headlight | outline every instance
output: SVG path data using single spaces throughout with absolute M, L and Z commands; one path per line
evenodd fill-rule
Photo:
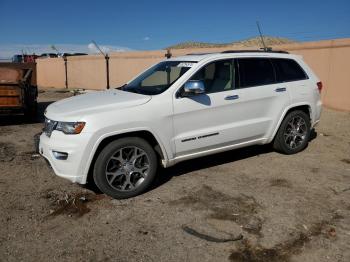
M 81 132 L 85 126 L 86 123 L 84 122 L 62 122 L 51 120 L 47 118 L 45 118 L 45 123 L 44 128 L 43 130 L 49 138 L 54 130 L 60 131 L 66 134 L 77 134 L 81 133 Z
M 66 134 L 77 134 L 81 133 L 85 125 L 85 122 L 57 122 L 57 124 L 54 130 L 61 131 Z

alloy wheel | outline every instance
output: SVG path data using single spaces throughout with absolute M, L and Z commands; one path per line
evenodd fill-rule
M 298 116 L 295 116 L 287 123 L 284 134 L 284 140 L 286 144 L 290 149 L 294 149 L 300 147 L 304 142 L 306 138 L 307 132 L 307 126 L 305 121 L 302 117 Z
M 109 159 L 107 162 L 105 173 L 108 184 L 113 188 L 119 191 L 130 191 L 134 190 L 141 185 L 144 181 L 149 171 L 150 167 L 150 163 L 149 158 L 145 151 L 138 147 L 134 146 L 124 147 L 115 152 Z

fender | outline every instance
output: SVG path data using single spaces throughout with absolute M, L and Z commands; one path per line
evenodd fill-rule
M 124 129 L 113 132 L 106 133 L 101 136 L 96 140 L 95 141 L 86 163 L 85 168 L 83 172 L 83 183 L 85 184 L 87 179 L 88 173 L 89 172 L 92 161 L 99 146 L 104 139 L 117 135 L 121 135 L 130 133 L 135 132 L 146 131 L 152 134 L 156 140 L 164 157 L 163 161 L 162 159 L 162 163 L 165 167 L 166 166 L 169 160 L 168 154 L 166 149 L 161 140 L 154 130 L 151 129 L 147 127 L 137 127 L 139 128 L 134 128 Z
M 270 143 L 274 138 L 276 134 L 277 133 L 280 126 L 287 113 L 290 109 L 295 108 L 301 106 L 308 106 L 310 112 L 309 113 L 311 121 L 312 123 L 312 108 L 310 104 L 311 103 L 303 102 L 299 102 L 301 103 L 297 103 L 289 105 L 287 108 L 285 108 L 279 119 L 279 120 L 272 134 L 268 140 L 267 143 Z

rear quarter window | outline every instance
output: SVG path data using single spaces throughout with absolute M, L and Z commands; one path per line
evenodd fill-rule
M 276 72 L 277 83 L 278 82 L 286 82 L 303 80 L 308 79 L 308 77 L 305 72 L 297 62 L 291 59 L 285 59 L 273 58 L 271 60 L 275 68 Z

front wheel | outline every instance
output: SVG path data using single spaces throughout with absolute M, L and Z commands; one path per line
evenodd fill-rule
M 97 158 L 95 164 L 93 174 L 94 181 L 98 188 L 104 193 L 114 198 L 119 199 L 129 198 L 143 193 L 151 184 L 155 178 L 158 164 L 156 155 L 152 147 L 143 139 L 135 137 L 128 137 L 126 138 L 122 138 L 112 142 L 103 149 Z
M 286 154 L 294 154 L 299 152 L 306 148 L 308 144 L 310 136 L 310 119 L 308 115 L 304 112 L 299 110 L 289 112 L 282 122 L 277 133 L 273 142 L 273 148 L 277 151 Z

